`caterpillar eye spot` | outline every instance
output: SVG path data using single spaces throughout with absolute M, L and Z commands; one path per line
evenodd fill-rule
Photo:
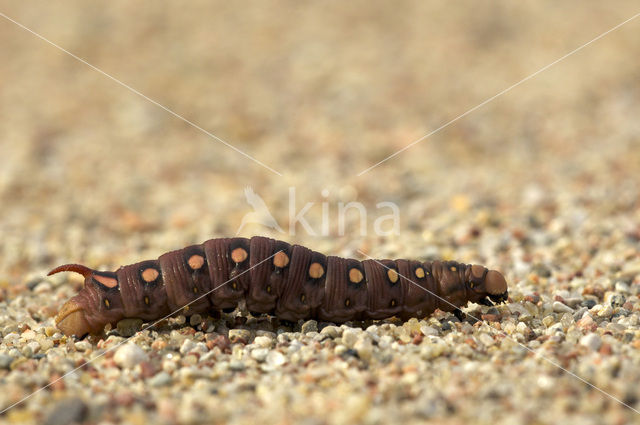
M 244 262 L 247 258 L 248 254 L 246 250 L 240 247 L 239 248 L 235 248 L 231 253 L 231 259 L 237 264 Z
M 350 282 L 354 283 L 355 284 L 360 283 L 364 278 L 363 274 L 362 273 L 359 269 L 355 268 L 351 268 L 349 271 L 348 275 Z
M 425 272 L 423 268 L 421 267 L 417 267 L 415 271 L 415 274 L 417 278 L 421 279 L 425 277 Z

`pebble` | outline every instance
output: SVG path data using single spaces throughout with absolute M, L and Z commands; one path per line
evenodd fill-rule
M 194 314 L 189 318 L 189 322 L 192 327 L 195 327 L 201 323 L 202 323 L 203 320 L 201 315 L 199 314 Z
M 147 380 L 149 381 L 147 381 L 151 386 L 156 387 L 165 386 L 170 384 L 172 380 L 171 376 L 166 372 L 165 371 L 161 371 L 152 377 Z
M 367 362 L 371 359 L 373 352 L 373 345 L 370 339 L 366 338 L 359 338 L 354 345 L 353 348 L 357 353 L 359 358 Z
M 179 352 L 183 355 L 185 355 L 195 348 L 196 346 L 195 342 L 192 341 L 194 340 L 189 339 L 185 339 L 180 347 Z
M 242 341 L 246 343 L 250 340 L 251 336 L 251 332 L 249 330 L 243 329 L 230 329 L 229 332 L 229 340 L 233 343 Z
M 262 335 L 264 336 L 258 336 L 254 339 L 253 344 L 259 347 L 267 348 L 271 348 L 274 344 L 274 338 L 268 336 Z
M 143 323 L 143 319 L 130 318 L 125 319 L 121 320 L 117 323 L 117 330 L 120 335 L 124 337 L 129 337 L 135 335 L 141 328 Z
M 569 307 L 569 306 L 559 301 L 554 301 L 552 307 L 554 312 L 559 313 L 573 313 L 573 309 Z
M 11 363 L 15 360 L 14 357 L 4 354 L 0 354 L 0 369 L 10 369 Z
M 587 312 L 586 314 L 584 314 L 582 318 L 576 322 L 576 326 L 580 329 L 586 331 L 593 332 L 598 326 L 596 322 L 593 319 Z
M 268 354 L 267 355 L 265 360 L 268 365 L 274 367 L 278 367 L 282 365 L 286 362 L 286 357 L 280 352 L 276 350 L 270 350 Z
M 600 348 L 602 344 L 602 340 L 601 339 L 598 335 L 594 333 L 591 333 L 584 336 L 580 339 L 580 344 L 587 347 L 592 351 L 596 351 Z
M 604 307 L 597 313 L 598 317 L 607 318 L 611 317 L 613 314 L 613 308 L 609 305 L 608 305 Z
M 317 332 L 318 330 L 318 325 L 317 321 L 313 320 L 308 320 L 302 324 L 301 331 L 302 333 Z
M 116 364 L 122 368 L 127 369 L 132 368 L 143 361 L 147 360 L 147 354 L 137 345 L 132 342 L 128 342 L 119 347 L 116 352 L 113 358 Z
M 336 338 L 340 336 L 341 334 L 341 329 L 336 326 L 330 325 L 325 327 L 320 331 L 321 336 L 322 335 L 326 335 L 331 338 Z
M 93 347 L 94 346 L 90 343 L 84 340 L 83 340 L 75 343 L 75 347 L 77 351 L 83 352 L 91 350 Z
M 80 398 L 72 398 L 57 402 L 56 404 L 46 417 L 43 423 L 45 425 L 59 425 L 78 424 L 84 422 L 88 415 L 89 410 L 86 404 Z
M 342 343 L 348 348 L 353 348 L 355 344 L 358 339 L 358 336 L 361 331 L 362 330 L 357 330 L 350 328 L 349 329 L 345 329 L 342 334 Z
M 251 351 L 251 357 L 255 359 L 256 361 L 260 362 L 264 362 L 266 359 L 270 351 L 268 348 L 256 348 Z

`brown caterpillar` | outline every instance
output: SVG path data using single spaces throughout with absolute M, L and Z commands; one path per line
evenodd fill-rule
M 506 301 L 508 295 L 506 281 L 499 272 L 479 265 L 467 265 L 452 261 L 421 262 L 409 260 L 356 260 L 324 255 L 299 245 L 256 236 L 251 238 L 219 238 L 163 254 L 159 258 L 121 267 L 115 272 L 96 271 L 79 264 L 62 265 L 52 270 L 49 275 L 65 271 L 77 272 L 85 277 L 84 288 L 63 305 L 55 320 L 58 328 L 68 335 L 83 336 L 88 333 L 101 333 L 107 323 L 115 324 L 123 318 L 135 317 L 147 320 L 162 318 L 189 305 L 188 312 L 195 313 L 216 310 L 232 311 L 243 298 L 251 314 L 267 313 L 288 321 L 312 318 L 339 323 L 351 320 L 376 319 L 398 316 L 404 320 L 413 317 L 425 317 L 438 309 L 461 314 L 459 308 L 470 302 L 492 305 L 491 301 L 498 302 Z

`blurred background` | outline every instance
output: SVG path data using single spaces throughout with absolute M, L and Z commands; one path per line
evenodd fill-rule
M 640 19 L 632 21 L 380 165 L 363 171 L 639 12 L 635 1 L 610 4 L 596 1 L 440 2 L 325 1 L 321 2 L 154 2 L 152 7 L 120 0 L 96 5 L 76 1 L 23 3 L 0 0 L 0 137 L 0 287 L 15 297 L 57 264 L 75 262 L 112 269 L 214 237 L 234 236 L 251 207 L 244 192 L 250 186 L 284 232 L 253 223 L 243 226 L 241 236 L 267 235 L 327 253 L 358 257 L 358 249 L 375 257 L 448 258 L 502 269 L 513 287 L 527 288 L 551 295 L 552 290 L 530 276 L 553 277 L 553 288 L 582 288 L 574 276 L 594 277 L 639 271 L 640 66 Z M 385 235 L 374 231 L 374 219 L 391 212 L 376 205 L 386 201 L 398 206 L 398 230 Z M 349 213 L 343 232 L 338 226 L 339 203 L 359 202 L 368 213 L 363 233 L 358 214 Z M 67 287 L 46 305 L 32 308 L 48 318 L 75 288 Z M 299 224 L 290 227 L 292 188 L 295 192 L 294 216 L 312 202 L 304 216 L 314 233 Z M 42 39 L 51 41 L 91 65 L 78 61 Z M 483 410 L 492 398 L 481 398 L 476 406 Z
M 3 1 L 1 12 L 137 91 L 220 138 L 281 174 L 270 171 L 4 18 L 0 19 L 0 201 L 2 205 L 1 263 L 11 279 L 71 259 L 115 265 L 218 236 L 234 235 L 249 207 L 243 189 L 251 185 L 287 234 L 280 234 L 260 225 L 245 226 L 242 235 L 267 234 L 343 255 L 359 248 L 376 255 L 456 255 L 471 259 L 454 241 L 467 231 L 509 231 L 533 221 L 548 222 L 558 213 L 611 216 L 636 207 L 639 119 L 638 23 L 633 21 L 360 177 L 359 173 L 633 15 L 633 2 L 619 3 L 614 9 L 600 2 L 500 2 L 486 8 L 474 3 L 408 2 L 401 7 L 387 2 L 258 3 L 243 8 L 223 2 L 159 3 L 152 8 L 118 1 L 95 7 L 73 2 L 26 7 Z M 377 202 L 396 202 L 400 211 L 400 234 L 382 238 L 372 233 Z M 355 213 L 340 236 L 336 222 L 338 202 L 360 201 L 369 212 L 367 237 L 362 237 Z M 315 203 L 305 216 L 317 235 L 297 226 L 289 232 L 289 187 L 295 187 L 298 213 L 307 202 Z M 330 207 L 330 232 L 321 234 L 322 201 Z

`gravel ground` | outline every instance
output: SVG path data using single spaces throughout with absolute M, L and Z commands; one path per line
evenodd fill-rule
M 367 173 L 360 172 L 638 12 L 634 2 L 619 2 L 614 10 L 599 2 L 500 2 L 484 10 L 476 3 L 408 2 L 402 6 L 383 2 L 270 3 L 241 7 L 227 2 L 159 3 L 155 9 L 117 1 L 94 9 L 78 2 L 40 3 L 34 8 L 0 0 L 0 11 L 270 167 L 274 173 L 0 16 L 0 352 L 0 409 L 21 402 L 0 415 L 0 423 L 214 423 L 343 424 L 347 423 L 616 424 L 638 421 L 640 366 L 640 149 L 639 20 L 629 23 Z M 271 318 L 254 318 L 241 310 L 218 318 L 203 315 L 172 317 L 148 329 L 140 320 L 124 320 L 101 336 L 76 341 L 57 332 L 52 316 L 82 285 L 76 276 L 45 274 L 60 263 L 77 262 L 108 270 L 214 237 L 233 236 L 250 208 L 243 192 L 248 185 L 261 197 L 285 233 L 252 223 L 241 230 L 243 236 L 262 234 L 331 254 L 362 258 L 358 250 L 377 258 L 442 258 L 482 264 L 503 271 L 509 283 L 509 303 L 493 307 L 469 305 L 464 322 L 443 311 L 421 320 L 336 324 L 308 321 L 286 326 Z M 398 232 L 376 232 L 375 220 L 388 213 L 379 202 L 393 202 L 399 210 Z M 358 201 L 368 213 L 365 221 L 352 212 L 340 226 L 338 204 Z M 305 216 L 311 229 L 288 225 L 295 191 L 294 213 L 313 201 Z

